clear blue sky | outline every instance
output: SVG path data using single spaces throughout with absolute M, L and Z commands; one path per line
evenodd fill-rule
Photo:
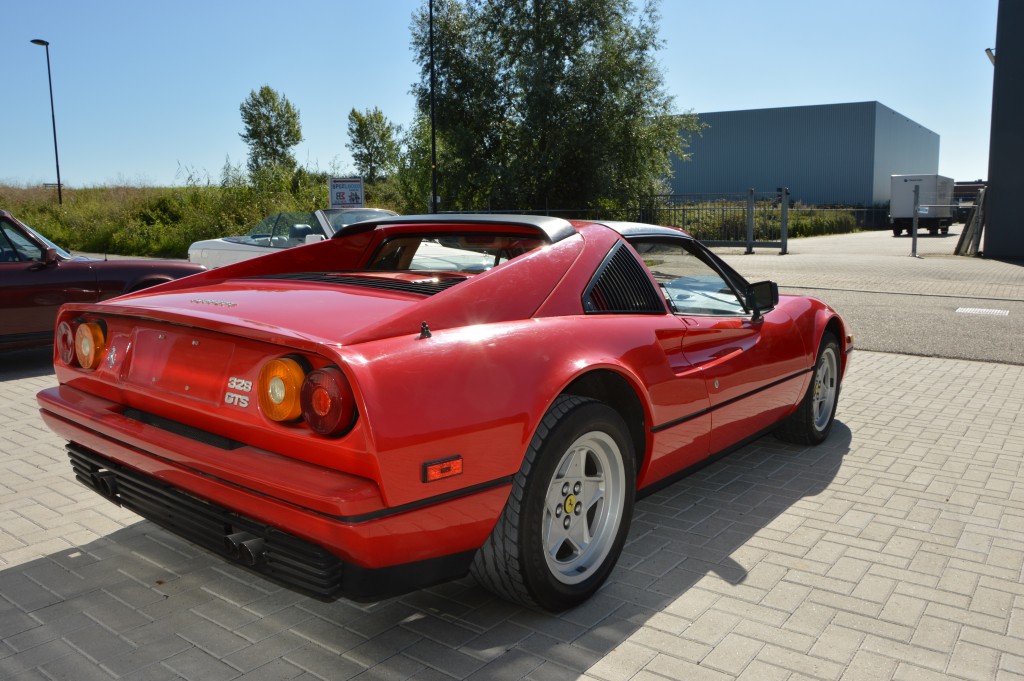
M 247 160 L 238 105 L 264 83 L 286 96 L 300 111 L 304 141 L 295 149 L 299 163 L 325 171 L 344 172 L 352 169 L 346 133 L 348 111 L 378 107 L 395 123 L 407 125 L 414 114 L 410 86 L 419 79 L 410 48 L 410 16 L 425 0 L 294 0 L 287 2 L 208 0 L 146 1 L 0 0 L 4 104 L 0 109 L 0 183 L 31 185 L 56 181 L 44 48 L 29 43 L 34 37 L 49 40 L 62 182 L 73 187 L 127 184 L 182 185 L 190 174 L 216 181 L 226 160 L 239 165 Z M 876 100 L 941 135 L 940 172 L 961 181 L 987 177 L 993 68 L 982 50 L 995 46 L 997 0 L 778 0 L 663 0 L 661 28 L 666 47 L 657 55 L 678 111 L 703 112 Z

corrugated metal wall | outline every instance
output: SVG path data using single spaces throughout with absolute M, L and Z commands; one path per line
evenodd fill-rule
M 939 136 L 877 102 L 862 102 L 699 114 L 700 121 L 708 124 L 701 135 L 690 138 L 691 161 L 685 163 L 673 158 L 672 192 L 679 194 L 716 194 L 742 192 L 752 187 L 760 191 L 771 191 L 780 186 L 789 186 L 793 200 L 812 205 L 832 204 L 872 206 L 889 200 L 888 175 L 902 173 L 937 173 Z
M 876 128 L 874 146 L 875 153 L 873 186 L 876 202 L 886 202 L 890 199 L 891 187 L 891 175 L 920 174 L 937 174 L 939 163 L 939 135 L 925 128 L 919 124 L 879 103 L 875 102 L 876 108 Z

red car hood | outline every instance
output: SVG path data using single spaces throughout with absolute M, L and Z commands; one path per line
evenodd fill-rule
M 105 313 L 130 315 L 222 331 L 269 341 L 281 341 L 283 337 L 306 340 L 314 343 L 343 344 L 357 334 L 365 336 L 365 331 L 423 301 L 423 296 L 372 288 L 309 284 L 291 281 L 257 280 L 229 280 L 222 283 L 165 292 L 144 292 L 109 301 L 103 305 Z M 409 328 L 410 333 L 418 332 L 418 328 Z

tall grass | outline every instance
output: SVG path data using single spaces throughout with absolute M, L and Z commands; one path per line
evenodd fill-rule
M 63 187 L 63 205 L 58 205 L 55 188 L 0 185 L 0 206 L 66 249 L 86 252 L 185 258 L 191 242 L 244 233 L 270 213 L 282 211 L 308 211 L 329 206 L 327 173 L 315 173 L 300 169 L 294 172 L 268 171 L 253 178 L 236 166 L 225 165 L 219 183 L 189 171 L 183 187 L 145 187 L 111 186 L 78 189 Z
M 0 206 L 65 248 L 87 252 L 183 258 L 193 241 L 244 233 L 270 213 L 282 211 L 307 211 L 328 206 L 328 174 L 300 168 L 294 172 L 269 170 L 254 176 L 237 166 L 226 164 L 218 182 L 186 169 L 183 187 L 145 187 L 113 186 L 79 189 L 63 188 L 63 206 L 57 204 L 56 189 L 41 187 L 19 187 L 0 185 Z M 662 203 L 656 199 L 637 210 L 602 206 L 584 211 L 559 211 L 552 214 L 567 218 L 637 220 L 681 227 L 700 240 L 746 240 L 746 201 L 706 201 L 681 204 Z M 789 210 L 789 238 L 845 233 L 864 228 L 863 209 L 811 208 L 798 204 Z M 396 177 L 365 187 L 368 205 L 396 210 L 401 213 L 422 212 L 422 208 L 402 196 Z M 758 201 L 755 211 L 755 240 L 779 240 L 781 219 L 779 206 L 770 201 Z

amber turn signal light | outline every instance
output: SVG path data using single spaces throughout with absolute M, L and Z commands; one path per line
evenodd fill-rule
M 101 325 L 95 322 L 80 324 L 75 332 L 75 355 L 80 366 L 85 369 L 91 370 L 97 367 L 106 348 L 106 341 L 104 331 Z
M 305 377 L 305 371 L 296 360 L 288 357 L 283 357 L 269 361 L 261 368 L 257 383 L 259 404 L 262 412 L 273 421 L 288 421 L 298 419 L 301 415 L 300 391 Z

